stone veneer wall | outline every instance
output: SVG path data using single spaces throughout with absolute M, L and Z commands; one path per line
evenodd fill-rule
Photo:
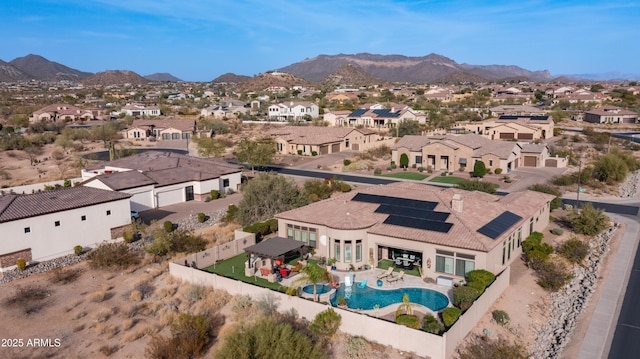
M 30 248 L 6 254 L 0 256 L 0 268 L 5 268 L 15 266 L 18 259 L 24 259 L 28 264 L 32 260 L 32 256 L 31 249 Z

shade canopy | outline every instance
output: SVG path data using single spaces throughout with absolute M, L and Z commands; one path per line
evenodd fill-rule
M 245 252 L 250 253 L 269 258 L 276 258 L 284 255 L 290 252 L 297 251 L 303 254 L 305 243 L 291 239 L 277 236 L 245 248 Z

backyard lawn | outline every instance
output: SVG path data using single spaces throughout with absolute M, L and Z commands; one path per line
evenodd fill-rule
M 272 283 L 265 279 L 258 276 L 246 277 L 244 271 L 247 256 L 244 252 L 238 255 L 217 263 L 208 267 L 202 269 L 205 271 L 221 275 L 248 283 L 272 289 L 281 292 L 285 292 L 287 288 L 278 283 Z
M 394 272 L 399 272 L 400 270 L 404 270 L 405 274 L 420 277 L 420 273 L 417 266 L 414 266 L 414 268 L 410 270 L 396 267 L 394 261 L 387 259 L 383 259 L 378 262 L 378 264 L 377 268 L 387 270 L 389 266 L 394 266 Z
M 439 176 L 432 178 L 429 182 L 443 183 L 452 184 L 457 184 L 461 181 L 465 179 L 464 178 L 453 176 Z
M 411 172 L 406 172 L 402 171 L 404 172 L 399 172 L 387 174 L 380 174 L 379 176 L 385 177 L 400 178 L 405 179 L 416 180 L 420 181 L 423 180 L 429 176 L 421 173 Z

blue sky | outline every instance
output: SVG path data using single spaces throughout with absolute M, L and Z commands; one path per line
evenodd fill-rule
M 1 2 L 0 59 L 7 61 L 33 53 L 82 71 L 131 70 L 143 75 L 166 71 L 186 81 L 209 81 L 228 71 L 251 76 L 322 54 L 355 53 L 398 54 L 410 56 L 422 56 L 432 53 L 444 55 L 458 62 L 480 65 L 516 65 L 531 70 L 549 70 L 553 75 L 615 72 L 640 74 L 640 1 L 526 1 L 496 1 L 324 0 L 232 0 L 17 0 Z

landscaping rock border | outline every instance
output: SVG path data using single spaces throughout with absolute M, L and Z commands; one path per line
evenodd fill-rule
M 636 197 L 638 188 L 638 184 L 640 181 L 640 170 L 634 172 L 627 176 L 627 177 L 623 183 L 619 185 L 618 189 L 619 191 L 619 196 L 623 198 L 629 198 Z

